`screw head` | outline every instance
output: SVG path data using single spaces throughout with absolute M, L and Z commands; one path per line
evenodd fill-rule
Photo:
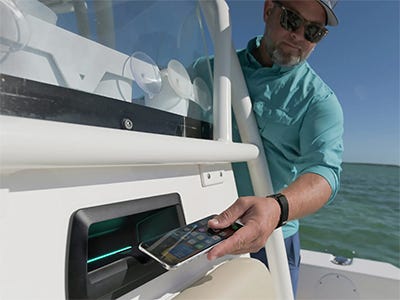
M 131 130 L 133 129 L 133 124 L 132 120 L 129 119 L 129 118 L 126 118 L 122 119 L 122 126 L 124 129 Z

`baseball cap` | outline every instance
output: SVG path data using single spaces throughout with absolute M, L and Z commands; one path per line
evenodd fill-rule
M 339 0 L 317 0 L 323 7 L 325 9 L 327 17 L 327 25 L 334 26 L 338 25 L 338 19 L 335 14 L 333 10 L 336 5 L 338 1 Z

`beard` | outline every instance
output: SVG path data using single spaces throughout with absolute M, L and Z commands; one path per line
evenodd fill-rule
M 270 38 L 266 38 L 266 41 L 265 48 L 268 55 L 271 59 L 274 64 L 281 66 L 289 67 L 294 66 L 304 61 L 308 58 L 312 51 L 312 49 L 310 52 L 306 53 L 300 50 L 299 49 L 298 53 L 293 53 L 285 51 L 281 48 L 279 44 L 274 43 Z

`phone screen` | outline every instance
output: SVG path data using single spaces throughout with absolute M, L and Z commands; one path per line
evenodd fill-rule
M 235 223 L 224 229 L 216 230 L 208 228 L 207 223 L 211 219 L 216 215 L 212 215 L 205 218 L 177 229 L 171 231 L 160 237 L 150 240 L 142 242 L 139 246 L 139 249 L 161 263 L 165 268 L 170 269 L 176 268 L 181 264 L 202 253 L 232 235 L 235 231 L 239 229 L 242 225 Z

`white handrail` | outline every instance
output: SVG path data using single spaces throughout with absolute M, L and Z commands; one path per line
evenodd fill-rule
M 229 78 L 230 76 L 230 60 L 229 55 L 225 55 L 230 52 L 231 35 L 231 31 L 229 15 L 229 8 L 224 0 L 217 0 L 213 1 L 205 0 L 200 0 L 200 4 L 212 37 L 215 50 L 213 96 L 213 120 L 214 130 L 213 134 L 215 140 L 228 141 L 232 141 L 231 118 L 231 82 Z
M 263 197 L 274 192 L 267 162 L 263 146 L 255 118 L 252 110 L 252 106 L 241 68 L 235 51 L 231 43 L 231 80 L 236 83 L 232 87 L 232 105 L 242 142 L 256 145 L 260 151 L 260 155 L 254 160 L 248 162 L 248 166 L 255 195 Z M 268 259 L 269 268 L 271 273 L 276 295 L 278 299 L 289 300 L 293 299 L 293 295 L 288 264 L 285 247 L 283 239 L 282 230 L 279 228 L 274 231 L 267 241 L 265 246 Z
M 252 107 L 248 92 L 235 50 L 232 45 L 230 20 L 229 15 L 229 8 L 224 0 L 218 0 L 212 1 L 202 0 L 200 3 L 212 38 L 215 49 L 214 72 L 214 138 L 222 140 L 231 140 L 231 107 L 227 105 L 231 102 L 229 91 L 223 91 L 227 88 L 232 88 L 232 105 L 238 125 L 242 142 L 256 145 L 260 150 L 260 154 L 257 159 L 248 161 L 248 165 L 252 183 L 255 194 L 263 197 L 274 192 L 273 191 L 270 175 L 262 143 L 254 116 L 252 112 Z M 266 244 L 269 265 L 275 290 L 278 299 L 291 300 L 293 296 L 287 258 L 281 229 L 277 229 L 270 237 Z
M 61 167 L 127 166 L 132 165 L 156 165 L 220 163 L 251 160 L 257 157 L 259 152 L 256 146 L 237 143 L 198 139 L 129 131 L 90 126 L 85 126 L 67 123 L 7 116 L 1 115 L 0 120 L 0 166 L 1 172 L 13 171 L 23 169 Z

